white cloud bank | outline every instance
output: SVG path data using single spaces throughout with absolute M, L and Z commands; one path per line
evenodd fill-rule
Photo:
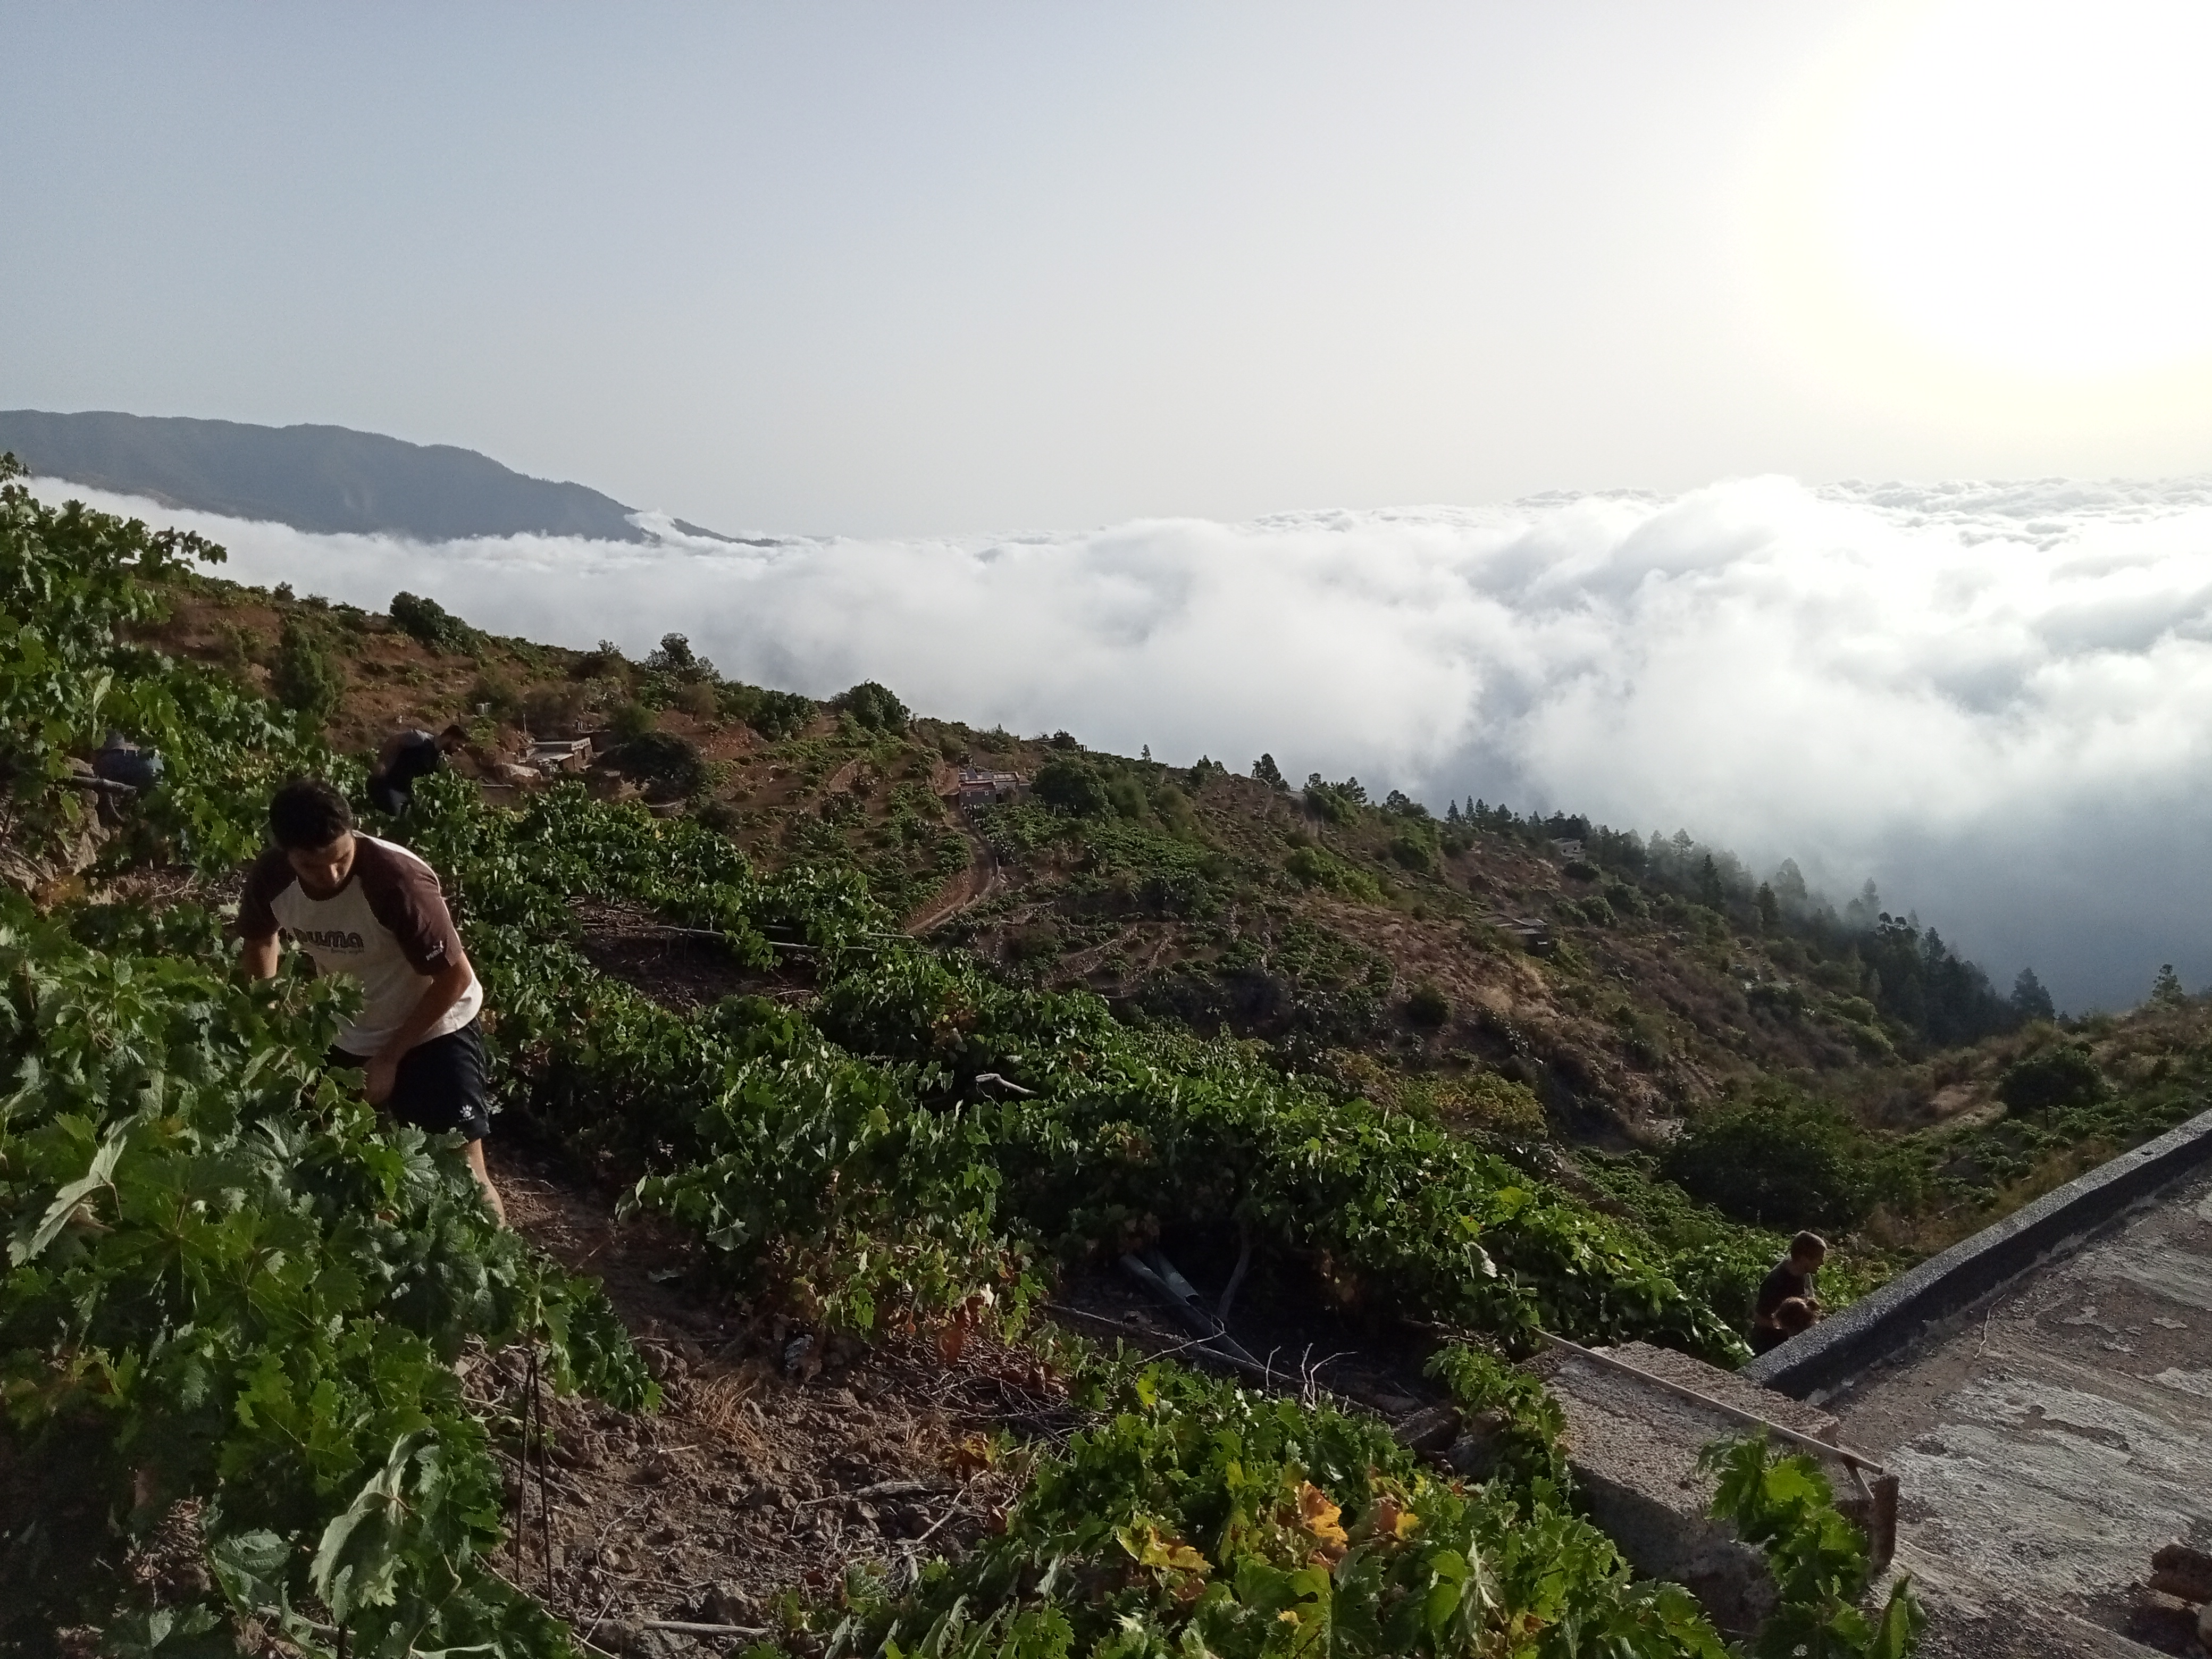
M 429 545 L 179 514 L 44 480 L 39 489 L 199 529 L 230 549 L 229 575 L 383 608 L 396 590 L 424 592 L 481 626 L 580 646 L 609 637 L 637 652 L 679 630 L 731 675 L 823 695 L 872 677 L 926 712 L 1031 732 L 1066 726 L 1097 747 L 1188 760 L 1206 751 L 1240 769 L 1266 749 L 1293 775 L 1352 774 L 1430 800 L 1476 794 L 1730 844 L 1762 868 L 1790 854 L 1840 896 L 1869 874 L 2001 979 L 2033 961 L 2065 1004 L 2118 1006 L 2139 998 L 2158 962 L 2175 961 L 2192 986 L 2212 976 L 2212 478 L 2161 483 L 1808 487 L 1754 477 L 1666 499 L 1635 495 L 1541 498 L 1503 507 L 1293 514 L 1244 524 L 1148 520 L 1080 534 L 934 540 L 795 539 L 756 548 L 672 536 L 659 546 L 523 538 Z

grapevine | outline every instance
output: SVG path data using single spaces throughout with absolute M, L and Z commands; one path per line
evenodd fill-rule
M 67 1627 L 91 1631 L 111 1652 L 228 1653 L 250 1627 L 312 1652 L 394 1656 L 449 1647 L 517 1655 L 568 1652 L 565 1629 L 489 1567 L 501 1534 L 501 1480 L 483 1422 L 465 1404 L 456 1365 L 472 1346 L 535 1345 L 556 1384 L 644 1408 L 655 1392 L 600 1291 L 552 1269 L 492 1223 L 458 1164 L 411 1130 L 392 1131 L 320 1073 L 343 994 L 295 976 L 255 987 L 237 979 L 220 917 L 204 906 L 63 905 L 43 915 L 17 892 L 0 890 L 0 1227 L 9 1240 L 0 1323 L 0 1646 L 46 1653 Z M 68 764 L 115 724 L 167 751 L 171 776 L 98 851 L 110 869 L 159 859 L 220 871 L 257 848 L 269 783 L 295 769 L 355 775 L 299 723 L 228 682 L 119 641 L 117 630 L 159 619 L 161 582 L 217 549 L 100 514 L 38 504 L 0 457 L 0 763 L 8 838 L 20 856 L 58 856 L 90 826 Z M 204 1587 L 152 1599 L 126 1566 L 161 1523 L 183 1518 L 197 1543 Z

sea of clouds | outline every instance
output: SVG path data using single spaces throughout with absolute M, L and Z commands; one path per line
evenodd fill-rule
M 683 536 L 651 514 L 657 544 L 520 538 L 429 545 L 212 518 L 40 480 L 38 491 L 200 530 L 229 549 L 228 575 L 382 609 L 398 589 L 428 593 L 481 627 L 577 646 L 610 638 L 640 653 L 676 630 L 733 677 L 823 696 L 874 678 L 923 712 L 1031 733 L 1066 727 L 1097 748 L 1187 762 L 1206 753 L 1241 771 L 1265 750 L 1293 777 L 1358 775 L 1375 794 L 1396 786 L 1435 806 L 1472 795 L 1730 845 L 1761 871 L 1790 855 L 1840 900 L 1868 878 L 2007 984 L 2028 963 L 2073 1009 L 2133 1004 L 2163 961 L 2197 988 L 2212 963 L 2212 482 L 1826 486 L 1759 477 L 1665 497 L 1632 494 L 1535 498 L 1501 507 L 1299 513 L 1238 524 L 1157 519 L 1075 533 L 913 539 L 791 538 L 747 545 Z

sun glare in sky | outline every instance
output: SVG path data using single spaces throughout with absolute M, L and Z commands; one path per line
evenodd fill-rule
M 1880 10 L 1818 76 L 1790 96 L 1758 209 L 1791 330 L 1845 371 L 1909 383 L 1946 401 L 2084 391 L 2203 371 L 2212 353 L 2212 305 L 2206 297 L 2212 230 L 2203 201 L 2212 167 L 2212 101 L 2203 96 L 2202 72 L 2212 56 L 2212 8 L 2136 0 L 2085 7 L 2002 0 L 1927 0 Z

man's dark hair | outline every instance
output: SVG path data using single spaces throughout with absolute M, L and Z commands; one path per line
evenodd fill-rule
M 1826 1255 L 1827 1249 L 1826 1241 L 1819 1235 L 1810 1231 L 1801 1231 L 1793 1239 L 1790 1247 L 1791 1256 Z
M 281 787 L 271 798 L 269 823 L 276 845 L 287 850 L 311 851 L 325 847 L 354 827 L 353 814 L 344 796 L 329 783 L 319 778 L 298 778 Z

